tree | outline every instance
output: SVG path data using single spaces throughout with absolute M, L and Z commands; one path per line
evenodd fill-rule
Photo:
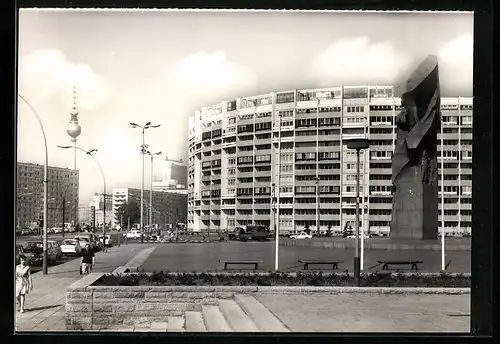
M 346 223 L 342 231 L 342 237 L 345 238 L 348 236 L 348 224 Z
M 123 214 L 123 219 L 125 223 L 129 218 L 131 224 L 133 224 L 139 221 L 140 221 L 140 207 L 137 202 L 133 199 L 132 199 L 120 206 L 117 211 L 118 214 Z
M 304 227 L 304 232 L 309 235 L 311 231 L 310 232 L 310 228 L 309 224 L 306 224 Z
M 331 226 L 332 228 L 332 226 L 329 222 L 327 229 L 326 235 L 327 237 L 331 237 L 332 235 Z

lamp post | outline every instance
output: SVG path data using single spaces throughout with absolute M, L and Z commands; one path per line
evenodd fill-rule
M 44 184 L 44 194 L 43 225 L 43 274 L 48 274 L 47 256 L 47 230 L 48 202 L 48 150 L 47 141 L 43 125 L 41 119 L 39 115 L 25 98 L 18 93 L 18 97 L 29 107 L 32 112 L 37 118 L 39 124 L 43 135 L 45 148 L 44 176 L 43 182 Z
M 92 149 L 88 151 L 77 146 L 62 146 L 58 145 L 57 147 L 59 148 L 66 149 L 77 149 L 92 157 L 98 166 L 102 176 L 103 180 L 103 196 L 104 200 L 103 205 L 103 244 L 105 247 L 106 241 L 106 180 L 104 172 L 102 168 L 102 167 L 98 161 L 92 154 L 93 152 L 97 152 L 97 149 Z
M 320 233 L 320 201 L 319 194 L 320 196 L 319 189 L 319 185 L 320 179 L 318 176 L 314 178 L 316 185 L 316 210 L 317 214 L 316 219 L 316 228 L 317 234 L 319 237 Z
M 356 180 L 356 220 L 355 222 L 356 248 L 354 260 L 354 271 L 356 286 L 360 287 L 360 244 L 359 221 L 360 217 L 359 210 L 359 199 L 360 177 L 360 150 L 369 148 L 370 143 L 368 139 L 364 138 L 356 138 L 345 140 L 348 149 L 355 149 L 357 154 L 357 162 L 356 167 L 357 171 Z
M 142 160 L 141 183 L 141 192 L 140 215 L 140 221 L 141 239 L 141 243 L 145 242 L 143 236 L 144 227 L 144 213 L 143 215 L 144 207 L 144 156 L 148 147 L 145 143 L 145 130 L 149 128 L 157 128 L 161 125 L 152 125 L 151 122 L 148 122 L 143 126 L 137 124 L 132 122 L 129 122 L 130 127 L 137 128 L 141 129 L 142 133 L 142 143 L 141 148 Z
M 275 221 L 276 221 L 276 184 L 272 182 L 272 211 L 273 211 L 271 219 L 271 231 L 275 231 L 275 246 L 276 244 L 275 251 L 275 270 L 278 271 L 279 265 L 278 245 L 279 235 Z
M 149 230 L 151 233 L 152 229 L 152 206 L 153 202 L 152 197 L 153 191 L 152 193 L 153 181 L 153 176 L 154 176 L 153 172 L 154 156 L 157 155 L 161 155 L 162 153 L 161 151 L 154 153 L 149 152 L 151 151 L 146 151 L 146 154 L 150 155 L 151 161 L 151 169 L 150 188 L 150 195 L 149 214 Z

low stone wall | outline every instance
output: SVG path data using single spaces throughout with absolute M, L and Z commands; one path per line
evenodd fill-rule
M 370 287 L 366 288 L 352 287 L 318 287 L 256 286 L 93 286 L 104 274 L 100 273 L 92 273 L 69 286 L 66 293 L 66 330 L 94 330 L 133 327 L 137 327 L 154 322 L 166 322 L 168 316 L 183 316 L 185 311 L 201 311 L 202 305 L 218 305 L 220 299 L 233 299 L 236 293 L 245 293 L 252 294 L 261 293 L 315 294 L 319 293 L 328 294 L 353 293 L 400 294 L 416 293 L 437 294 L 470 294 L 470 288 L 384 288 Z
M 441 251 L 442 247 L 440 243 L 435 242 L 431 243 L 421 242 L 399 242 L 391 241 L 391 239 L 367 239 L 364 244 L 364 250 L 383 250 L 422 251 Z M 279 243 L 280 245 L 292 247 L 308 247 L 328 249 L 355 249 L 355 239 L 333 238 L 334 239 L 323 238 L 319 238 L 295 240 L 287 238 L 282 238 Z M 470 240 L 461 240 L 461 243 L 446 243 L 446 251 L 471 251 L 471 245 Z

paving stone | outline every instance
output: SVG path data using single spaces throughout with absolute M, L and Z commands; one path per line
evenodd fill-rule
M 194 311 L 186 311 L 185 314 L 185 325 L 186 331 L 191 332 L 206 332 L 207 330 L 204 323 L 203 316 L 202 312 Z
M 185 331 L 184 326 L 184 317 L 180 316 L 168 316 L 167 329 L 168 332 L 181 332 Z

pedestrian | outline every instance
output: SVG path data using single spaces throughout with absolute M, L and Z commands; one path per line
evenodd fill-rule
M 93 266 L 95 266 L 95 255 L 89 244 L 87 244 L 84 251 L 83 250 L 80 267 L 82 274 L 89 274 L 91 271 Z
M 25 297 L 33 288 L 33 284 L 31 276 L 30 268 L 28 264 L 26 256 L 20 254 L 19 258 L 20 264 L 16 266 L 16 299 L 20 306 L 20 312 L 24 313 Z

